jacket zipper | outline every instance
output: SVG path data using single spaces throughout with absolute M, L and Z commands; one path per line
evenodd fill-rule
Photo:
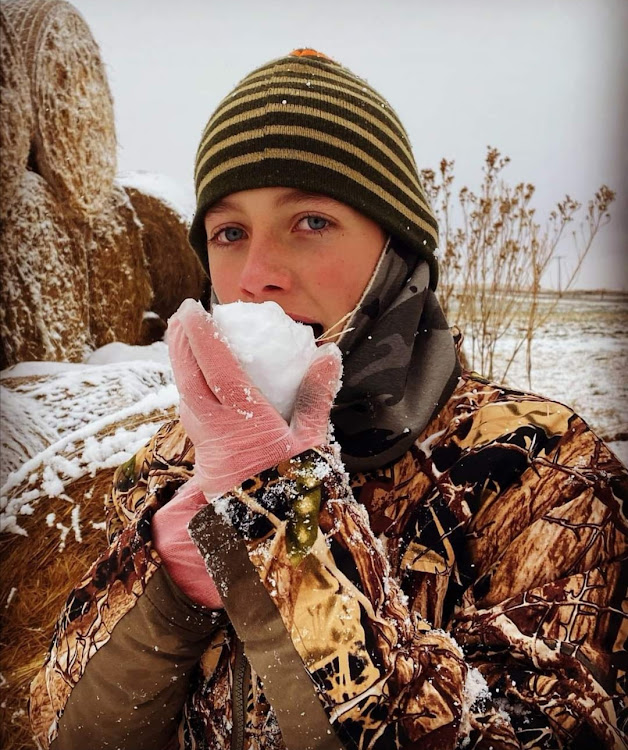
M 248 661 L 244 653 L 244 646 L 238 637 L 234 635 L 234 641 L 235 654 L 232 691 L 232 733 L 231 750 L 244 750 L 246 710 L 250 677 L 250 669 Z

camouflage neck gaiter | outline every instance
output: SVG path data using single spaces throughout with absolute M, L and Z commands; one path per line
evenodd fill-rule
M 394 240 L 388 243 L 367 290 L 338 343 L 343 355 L 343 384 L 333 407 L 331 418 L 347 472 L 372 470 L 397 459 L 404 454 L 452 393 L 460 374 L 460 370 L 453 338 L 434 292 L 429 288 L 429 264 Z

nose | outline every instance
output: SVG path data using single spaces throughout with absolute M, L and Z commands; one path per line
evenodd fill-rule
M 275 294 L 279 291 L 289 291 L 292 284 L 292 274 L 290 269 L 286 251 L 278 240 L 268 235 L 263 235 L 250 239 L 243 266 L 240 273 L 239 284 L 241 293 L 247 298 L 254 300 L 267 298 L 269 294 Z

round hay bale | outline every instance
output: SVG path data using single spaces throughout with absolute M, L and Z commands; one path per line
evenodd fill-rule
M 0 228 L 0 368 L 30 360 L 81 362 L 89 347 L 87 264 L 84 244 L 78 232 L 67 219 L 44 180 L 28 170 L 24 174 Z
M 114 185 L 104 211 L 89 224 L 88 250 L 90 328 L 95 348 L 116 341 L 134 345 L 140 343 L 144 312 L 149 309 L 152 299 L 151 283 L 143 247 L 142 226 L 128 197 L 121 187 Z
M 46 179 L 55 193 L 70 209 L 82 214 L 92 215 L 101 210 L 109 193 L 116 170 L 116 140 L 112 97 L 98 47 L 84 19 L 72 5 L 62 0 L 11 0 L 4 4 L 6 13 L 15 31 L 23 52 L 30 82 L 35 123 L 33 161 L 36 171 Z
M 107 545 L 104 533 L 104 497 L 110 491 L 114 470 L 151 437 L 163 423 L 176 415 L 175 398 L 169 366 L 151 360 L 98 366 L 76 365 L 37 375 L 18 375 L 25 367 L 2 374 L 3 403 L 30 401 L 40 424 L 57 432 L 58 440 L 40 450 L 37 444 L 50 442 L 52 434 L 41 435 L 16 424 L 13 433 L 23 448 L 24 463 L 1 488 L 0 539 L 0 671 L 4 679 L 0 680 L 0 746 L 9 750 L 33 747 L 26 712 L 29 685 L 44 660 L 56 619 L 70 590 Z M 0 433 L 21 409 L 2 410 Z M 46 369 L 28 365 L 29 370 Z
M 183 300 L 187 298 L 200 299 L 207 293 L 208 280 L 195 252 L 191 248 L 187 239 L 189 224 L 187 219 L 172 203 L 133 184 L 125 179 L 123 185 L 144 228 L 143 239 L 145 255 L 147 260 L 154 297 L 151 309 L 165 322 L 177 310 Z
M 3 458 L 7 445 L 14 469 L 0 490 L 0 652 L 0 747 L 15 750 L 32 746 L 26 711 L 29 685 L 43 661 L 57 617 L 70 590 L 106 546 L 104 531 L 104 496 L 110 491 L 114 470 L 147 442 L 164 422 L 175 417 L 178 397 L 163 343 L 146 359 L 117 361 L 108 353 L 101 364 L 29 363 L 0 373 L 3 408 L 0 412 Z M 23 420 L 30 410 L 34 419 Z
M 30 92 L 30 85 L 20 47 L 2 6 L 0 6 L 0 155 L 0 211 L 3 215 L 26 168 L 30 149 L 33 120 Z

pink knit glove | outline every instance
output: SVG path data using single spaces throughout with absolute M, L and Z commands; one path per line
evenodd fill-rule
M 331 344 L 321 346 L 304 377 L 298 392 L 291 422 L 287 423 L 245 374 L 209 315 L 197 304 L 185 303 L 169 321 L 168 346 L 176 383 L 180 394 L 180 419 L 194 445 L 196 458 L 195 481 L 207 495 L 218 496 L 260 472 L 313 447 L 327 442 L 330 410 L 340 382 L 341 360 L 339 349 Z
M 151 530 L 153 545 L 159 554 L 171 578 L 184 593 L 195 602 L 211 609 L 220 609 L 223 605 L 213 580 L 207 571 L 201 554 L 189 536 L 187 526 L 192 517 L 207 504 L 206 497 L 200 488 L 194 484 L 194 480 L 189 480 L 170 501 L 156 512 L 152 519 Z

